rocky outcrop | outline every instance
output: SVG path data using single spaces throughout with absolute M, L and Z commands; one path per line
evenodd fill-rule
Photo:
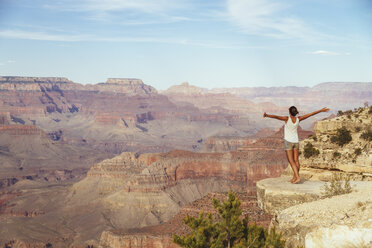
M 300 246 L 309 247 L 346 247 L 351 244 L 363 247 L 367 247 L 372 238 L 369 234 L 372 230 L 372 225 L 371 221 L 372 213 L 372 203 L 369 192 L 372 187 L 372 182 L 366 181 L 355 181 L 351 182 L 353 192 L 348 194 L 325 199 L 323 198 L 324 188 L 324 182 L 306 180 L 299 184 L 289 184 L 290 177 L 282 176 L 278 178 L 269 178 L 257 182 L 257 193 L 258 203 L 261 208 L 274 216 L 271 222 L 271 228 L 274 227 L 279 231 L 283 233 L 283 238 L 287 239 L 286 247 L 293 248 Z
M 321 193 L 322 187 L 324 183 L 312 181 L 306 181 L 302 184 L 298 185 L 289 184 L 290 177 L 281 177 L 277 178 L 270 178 L 262 180 L 257 183 L 257 196 L 260 207 L 267 212 L 273 215 L 278 214 L 283 210 L 294 205 L 301 204 L 301 203 L 313 201 L 321 198 Z
M 299 184 L 290 184 L 289 181 L 291 177 L 282 176 L 277 178 L 269 178 L 258 181 L 256 185 L 257 187 L 257 195 L 259 206 L 264 210 L 273 215 L 279 215 L 283 210 L 298 204 L 315 201 L 323 198 L 324 188 L 325 183 L 320 181 L 304 180 Z M 372 182 L 356 181 L 352 181 L 353 190 L 358 191 L 366 190 L 372 186 Z
M 355 180 L 372 180 L 372 143 L 368 137 L 368 132 L 372 132 L 372 114 L 368 112 L 367 108 L 361 108 L 348 116 L 347 114 L 332 119 L 317 122 L 314 128 L 315 136 L 309 138 L 300 143 L 301 154 L 299 159 L 301 163 L 301 174 L 305 177 L 311 180 L 330 180 L 330 171 L 338 171 L 342 173 L 350 175 Z M 346 144 L 341 146 L 331 140 L 338 135 L 338 129 L 345 128 L 350 133 L 351 141 Z M 304 149 L 309 142 L 320 154 L 315 154 L 306 159 Z M 367 136 L 363 139 L 363 133 Z M 344 136 L 340 138 L 346 139 Z
M 304 157 L 308 151 L 301 150 L 300 162 L 301 166 L 300 174 L 302 179 L 300 184 L 291 184 L 287 182 L 291 178 L 284 175 L 293 175 L 288 167 L 280 178 L 271 178 L 262 180 L 257 183 L 257 193 L 259 203 L 262 209 L 275 215 L 272 221 L 271 226 L 282 232 L 287 241 L 286 246 L 291 248 L 300 246 L 311 247 L 348 247 L 352 245 L 363 247 L 369 247 L 372 243 L 372 221 L 372 204 L 370 191 L 372 187 L 370 172 L 371 168 L 371 144 L 368 137 L 368 131 L 371 126 L 371 115 L 365 107 L 345 115 L 316 123 L 314 130 L 316 135 L 302 141 L 299 149 L 303 149 L 309 142 L 319 153 L 313 151 L 312 156 Z M 352 193 L 324 199 L 324 184 L 332 179 L 334 174 L 349 175 L 351 179 Z M 334 137 L 340 135 L 340 128 L 350 131 L 350 138 L 347 134 L 340 139 L 350 140 L 344 144 L 337 144 Z
M 350 244 L 358 247 L 369 247 L 372 243 L 372 200 L 370 192 L 372 185 L 370 182 L 364 182 L 369 185 L 358 190 L 358 191 L 348 194 L 301 204 L 290 207 L 282 211 L 272 222 L 272 226 L 275 226 L 277 230 L 281 231 L 287 240 L 286 246 L 291 248 L 301 246 L 308 248 L 323 247 L 348 247 Z

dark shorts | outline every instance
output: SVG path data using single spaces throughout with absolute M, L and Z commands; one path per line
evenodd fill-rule
M 296 143 L 289 142 L 285 140 L 284 141 L 284 146 L 285 150 L 299 149 L 299 144 L 298 142 Z

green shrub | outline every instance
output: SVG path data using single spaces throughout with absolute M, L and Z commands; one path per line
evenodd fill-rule
M 357 148 L 354 150 L 354 154 L 357 156 L 359 156 L 361 154 L 362 150 L 361 148 Z
M 334 174 L 330 182 L 324 184 L 322 195 L 324 197 L 330 197 L 343 194 L 351 193 L 352 189 L 351 185 L 350 184 L 350 176 L 344 176 L 341 174 Z
M 341 153 L 340 153 L 336 151 L 336 152 L 333 153 L 333 158 L 337 159 L 337 158 L 341 157 Z
M 319 150 L 313 147 L 314 146 L 310 143 L 306 143 L 305 147 L 304 148 L 304 156 L 305 158 L 309 158 L 313 156 L 318 156 L 319 154 Z
M 344 114 L 349 115 L 350 115 L 354 112 L 352 110 L 348 110 L 344 112 Z
M 214 207 L 217 211 L 218 217 L 216 221 L 210 212 L 205 217 L 204 213 L 200 213 L 199 218 L 191 217 L 188 214 L 184 219 L 184 223 L 192 230 L 191 234 L 185 236 L 173 235 L 173 242 L 182 247 L 193 248 L 222 247 L 241 248 L 249 247 L 266 248 L 270 247 L 285 248 L 285 240 L 282 239 L 282 234 L 276 232 L 274 228 L 270 232 L 262 227 L 255 224 L 249 224 L 249 220 L 247 214 L 243 219 L 240 200 L 239 200 L 234 193 L 230 192 L 226 201 L 222 202 L 216 199 L 212 199 Z
M 365 140 L 368 141 L 372 141 L 372 129 L 370 129 L 366 130 L 366 131 L 362 133 L 360 137 Z
M 339 144 L 337 145 L 342 146 L 351 142 L 352 138 L 350 132 L 346 127 L 342 127 L 342 128 L 337 129 L 337 134 L 331 137 L 331 142 L 334 143 Z
M 312 134 L 307 137 L 310 138 L 311 138 L 315 141 L 317 141 L 317 139 L 316 135 L 312 135 Z
M 356 126 L 358 127 L 355 127 L 355 132 L 360 132 L 361 131 L 361 127 L 360 126 Z
M 338 116 L 342 116 L 344 114 L 342 110 L 338 110 L 337 115 Z

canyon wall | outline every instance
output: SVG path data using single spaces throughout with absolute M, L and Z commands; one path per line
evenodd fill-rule
M 254 184 L 262 178 L 278 176 L 283 170 L 286 165 L 285 159 L 281 150 L 281 159 L 274 155 L 272 150 L 247 151 L 222 153 L 195 153 L 187 151 L 176 150 L 168 153 L 158 153 L 142 154 L 127 152 L 115 157 L 95 164 L 88 172 L 87 177 L 71 186 L 59 186 L 41 187 L 26 185 L 37 182 L 30 181 L 18 182 L 10 187 L 9 192 L 19 192 L 15 189 L 23 189 L 17 197 L 5 197 L 1 213 L 13 222 L 7 224 L 7 234 L 11 232 L 15 240 L 30 242 L 37 240 L 44 240 L 51 243 L 57 247 L 62 247 L 67 244 L 71 247 L 83 247 L 89 244 L 98 244 L 100 237 L 108 242 L 132 242 L 135 238 L 139 242 L 159 242 L 164 245 L 167 241 L 162 241 L 161 236 L 150 238 L 135 235 L 129 239 L 103 232 L 111 230 L 125 230 L 129 228 L 142 228 L 148 226 L 158 225 L 171 220 L 183 207 L 203 197 L 212 192 L 225 192 L 231 189 L 239 192 L 254 191 Z M 23 219 L 27 216 L 19 218 L 17 213 L 26 213 L 37 213 L 28 218 L 27 224 Z M 9 242 L 8 235 L 0 232 L 0 241 Z M 39 226 L 37 234 L 30 232 L 32 226 Z M 50 234 L 51 230 L 58 230 L 56 235 Z M 43 228 L 49 229 L 43 237 Z
M 304 111 L 314 111 L 313 108 L 318 109 L 326 106 L 332 109 L 341 110 L 353 109 L 362 106 L 367 101 L 371 101 L 372 97 L 372 83 L 362 82 L 330 82 L 326 83 L 321 83 L 311 87 L 299 87 L 295 86 L 275 87 L 251 87 L 229 88 L 218 88 L 208 91 L 211 93 L 229 93 L 242 98 L 248 99 L 256 103 L 261 102 L 270 102 L 280 106 L 289 106 L 294 105 L 298 107 L 301 115 L 302 113 L 301 108 Z
M 59 142 L 87 147 L 105 152 L 119 154 L 125 151 L 162 152 L 177 148 L 197 151 L 202 146 L 196 141 L 216 134 L 233 135 L 254 132 L 255 124 L 249 122 L 248 118 L 238 113 L 224 111 L 204 110 L 191 105 L 176 104 L 168 99 L 168 97 L 157 93 L 156 89 L 143 83 L 140 79 L 128 79 L 112 78 L 103 83 L 82 85 L 63 78 L 6 77 L 0 77 L 0 110 L 1 114 L 0 123 L 9 124 L 35 125 L 48 133 L 60 133 Z

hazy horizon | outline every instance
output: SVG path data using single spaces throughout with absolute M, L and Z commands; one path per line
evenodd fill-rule
M 372 84 L 372 82 L 359 82 L 355 81 L 343 82 L 322 82 L 316 83 L 312 85 L 292 85 L 288 84 L 288 85 L 283 84 L 277 85 L 268 85 L 248 84 L 241 84 L 240 86 L 222 87 L 224 86 L 218 87 L 204 87 L 195 83 L 185 81 L 177 83 L 170 85 L 166 88 L 158 88 L 153 85 L 149 82 L 144 81 L 140 78 L 131 78 L 123 77 L 121 78 L 116 78 L 119 79 L 127 79 L 142 80 L 144 84 L 151 86 L 158 90 L 163 91 L 167 90 L 168 89 L 173 86 L 177 86 L 181 85 L 185 83 L 189 84 L 190 86 L 194 86 L 202 89 L 211 90 L 218 89 L 222 89 L 227 88 L 225 89 L 246 88 L 282 88 L 289 87 L 310 88 L 322 84 L 336 83 L 337 84 L 347 83 L 366 84 Z M 75 83 L 80 83 L 78 84 L 86 85 L 88 84 L 93 85 L 103 83 L 105 83 L 110 77 L 103 81 L 99 82 L 91 82 L 85 83 L 76 81 L 64 76 L 44 76 L 16 75 L 0 75 L 0 77 L 19 77 L 42 78 L 65 78 Z

